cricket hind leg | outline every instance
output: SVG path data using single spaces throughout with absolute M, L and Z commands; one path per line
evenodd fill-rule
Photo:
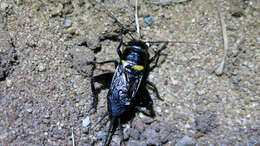
M 156 116 L 155 115 L 155 113 L 153 109 L 153 102 L 151 98 L 150 94 L 146 87 L 142 87 L 141 89 L 140 87 L 140 91 L 137 97 L 135 109 L 136 107 L 137 111 L 141 112 L 146 115 L 152 117 Z
M 91 108 L 86 112 L 90 112 L 93 109 L 95 109 L 96 112 L 97 103 L 98 103 L 97 91 L 94 84 L 96 82 L 101 83 L 101 84 L 105 86 L 103 87 L 109 88 L 111 82 L 113 77 L 113 73 L 111 71 L 110 73 L 106 73 L 96 76 L 92 77 L 91 80 L 91 89 L 93 98 L 93 102 Z
M 104 142 L 104 146 L 109 146 L 110 143 L 113 135 L 115 133 L 117 126 L 118 122 L 117 124 L 116 117 L 112 117 L 111 121 L 110 122 L 108 132 L 105 138 Z
M 118 124 L 120 135 L 120 145 L 124 144 L 123 143 L 124 137 L 123 136 L 123 132 L 121 120 L 122 119 L 118 118 Z

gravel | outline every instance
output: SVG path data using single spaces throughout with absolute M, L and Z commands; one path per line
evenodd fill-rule
M 169 40 L 200 42 L 201 44 L 169 43 L 159 59 L 157 68 L 150 72 L 148 79 L 156 85 L 164 101 L 157 100 L 155 93 L 149 89 L 153 101 L 154 117 L 147 116 L 142 113 L 136 113 L 131 128 L 128 120 L 123 125 L 126 145 L 190 145 L 259 145 L 260 129 L 259 123 L 260 111 L 259 65 L 260 59 L 259 40 L 259 22 L 260 14 L 258 0 L 233 0 L 229 1 L 219 0 L 218 5 L 226 23 L 229 46 L 222 74 L 217 76 L 214 72 L 221 62 L 223 57 L 223 46 L 222 33 L 219 18 L 215 6 L 209 1 L 197 0 L 178 3 L 170 3 L 166 5 L 139 2 L 139 18 L 143 39 L 152 41 Z M 0 1 L 0 131 L 0 145 L 73 145 L 71 133 L 74 128 L 75 145 L 102 145 L 109 123 L 103 120 L 94 131 L 89 126 L 97 122 L 107 110 L 106 95 L 108 90 L 97 84 L 98 90 L 98 103 L 97 112 L 86 113 L 92 103 L 92 95 L 90 85 L 90 77 L 92 73 L 92 66 L 87 64 L 88 61 L 103 61 L 119 58 L 115 50 L 118 45 L 119 27 L 98 4 L 80 0 L 67 0 L 37 1 L 30 0 L 26 1 Z M 133 8 L 135 4 L 130 1 L 117 1 L 116 5 L 108 1 L 101 2 L 112 12 L 125 27 L 135 29 Z M 94 74 L 96 75 L 114 71 L 114 64 L 97 65 Z M 159 45 L 150 43 L 149 53 L 152 55 Z M 118 145 L 119 135 L 114 135 L 111 144 Z M 130 40 L 129 35 L 124 35 L 124 44 Z

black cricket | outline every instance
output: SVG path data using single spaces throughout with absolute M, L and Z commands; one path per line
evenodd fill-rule
M 105 117 L 109 115 L 110 121 L 109 129 L 105 141 L 104 145 L 109 145 L 112 137 L 118 126 L 122 137 L 123 134 L 122 129 L 122 117 L 130 112 L 140 109 L 140 107 L 152 108 L 153 103 L 146 87 L 147 84 L 152 87 L 155 91 L 158 98 L 162 100 L 159 95 L 158 91 L 155 85 L 151 82 L 147 80 L 148 74 L 155 66 L 156 68 L 159 57 L 160 52 L 166 48 L 166 43 L 157 51 L 153 57 L 149 58 L 148 47 L 144 41 L 138 40 L 133 40 L 129 42 L 125 45 L 125 49 L 122 54 L 121 49 L 120 49 L 123 43 L 122 35 L 120 38 L 120 43 L 117 48 L 117 52 L 120 58 L 119 62 L 116 60 L 112 60 L 101 62 L 89 62 L 89 64 L 99 64 L 114 63 L 116 68 L 115 73 L 107 73 L 92 77 L 91 82 L 91 86 L 93 97 L 93 104 L 89 111 L 96 109 L 98 100 L 94 83 L 97 82 L 101 83 L 103 82 L 110 83 L 110 87 L 107 96 L 107 106 L 108 110 L 98 123 L 102 121 Z M 154 65 L 150 68 L 150 64 L 155 61 Z M 121 143 L 124 139 L 121 137 Z

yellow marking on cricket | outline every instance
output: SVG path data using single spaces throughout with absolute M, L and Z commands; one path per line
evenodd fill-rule
M 128 61 L 122 60 L 123 67 L 124 66 L 126 66 L 130 64 Z
M 144 68 L 144 66 L 138 65 L 134 65 L 132 68 L 138 71 L 142 71 Z

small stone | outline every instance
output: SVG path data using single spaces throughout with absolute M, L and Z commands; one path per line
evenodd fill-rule
M 140 134 L 136 129 L 130 128 L 129 131 L 130 138 L 131 137 L 134 139 L 139 139 L 140 135 Z
M 194 59 L 194 61 L 202 59 L 201 58 L 201 57 L 197 55 L 193 56 L 190 58 L 190 61 L 193 61 Z
M 32 113 L 33 109 L 31 108 L 29 108 L 25 110 L 29 113 Z
M 196 146 L 196 142 L 195 139 L 192 138 L 188 136 L 184 136 L 181 140 L 177 142 L 176 146 Z
M 147 16 L 149 17 L 145 17 L 144 20 L 148 26 L 152 25 L 154 20 L 153 21 L 153 17 L 151 16 Z
M 66 30 L 67 32 L 68 33 L 72 35 L 78 35 L 79 34 L 78 30 L 74 27 L 71 27 Z
M 61 15 L 62 9 L 63 9 L 63 5 L 61 3 L 56 7 L 51 8 L 51 16 L 56 16 Z
M 87 116 L 86 118 L 82 120 L 83 127 L 87 127 L 90 123 L 90 118 Z
M 12 82 L 9 78 L 8 80 L 7 78 L 6 83 L 7 88 L 11 87 L 12 86 Z
M 161 141 L 160 142 L 160 137 L 159 133 L 158 133 L 153 129 L 147 129 L 143 132 L 142 136 L 145 137 L 146 141 L 146 144 L 149 145 L 159 145 Z
M 134 140 L 130 140 L 127 144 L 127 146 L 135 146 L 140 145 L 139 141 Z
M 185 123 L 185 128 L 188 129 L 192 128 L 191 127 L 191 125 L 187 123 L 186 125 Z
M 225 64 L 224 59 L 220 64 L 215 71 L 216 75 L 220 76 L 221 75 L 223 74 L 224 66 Z
M 2 1 L 0 9 L 1 8 L 0 10 L 2 11 L 5 11 L 9 6 L 7 3 L 3 2 Z
M 46 65 L 42 63 L 41 62 L 38 66 L 39 71 L 41 72 L 45 71 L 46 67 Z
M 182 56 L 178 59 L 180 59 L 180 64 L 187 65 L 189 61 L 189 59 L 187 57 L 183 56 Z
M 143 122 L 142 122 L 139 120 L 137 120 L 135 124 L 136 129 L 140 132 L 143 132 L 145 128 Z
M 217 126 L 217 115 L 215 114 L 204 114 L 206 115 L 201 115 L 195 118 L 195 126 L 197 130 L 203 133 L 208 133 L 215 129 Z
M 97 138 L 100 139 L 104 140 L 105 136 L 105 133 L 102 131 L 98 131 L 96 135 Z
M 71 27 L 72 24 L 70 19 L 66 19 L 64 23 L 65 25 L 65 27 Z
M 176 85 L 180 82 L 178 80 L 174 80 L 174 78 L 172 76 L 171 79 L 173 85 Z
M 204 90 L 197 90 L 197 94 L 199 95 L 203 95 L 207 92 Z
M 153 6 L 152 9 L 153 11 L 157 11 L 161 8 L 157 6 Z
M 146 124 L 150 124 L 155 120 L 151 117 L 147 116 L 142 113 L 139 114 L 139 115 L 142 121 Z
M 161 114 L 161 109 L 158 105 L 156 108 L 156 112 L 159 114 Z

